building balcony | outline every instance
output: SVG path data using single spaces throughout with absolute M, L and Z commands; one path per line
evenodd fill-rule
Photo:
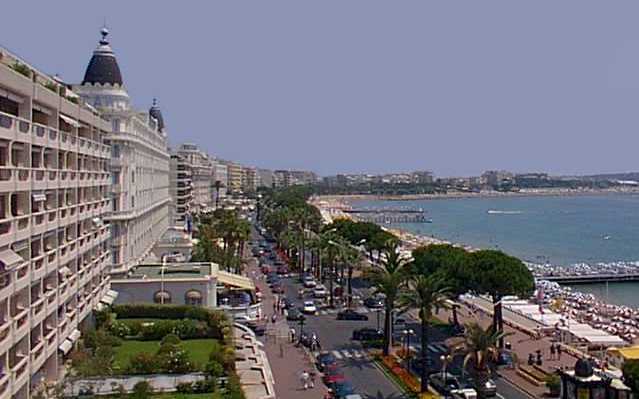
M 29 357 L 24 355 L 21 360 L 13 367 L 11 369 L 12 385 L 17 388 L 21 386 L 24 382 L 22 381 L 28 377 L 27 369 Z
M 12 343 L 10 338 L 11 327 L 11 323 L 5 320 L 0 327 L 0 353 L 4 353 L 11 347 Z
M 8 140 L 13 140 L 17 139 L 22 140 L 26 140 L 27 136 L 30 132 L 31 123 L 28 120 L 20 118 L 10 114 L 0 112 L 0 138 Z

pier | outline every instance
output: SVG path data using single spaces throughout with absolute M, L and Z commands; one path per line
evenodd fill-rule
M 396 224 L 397 223 L 427 223 L 432 222 L 426 218 L 424 209 L 419 208 L 403 207 L 401 208 L 358 208 L 345 209 L 344 212 L 353 216 L 361 221 L 377 223 L 381 224 L 386 223 Z
M 563 276 L 536 276 L 536 279 L 552 281 L 562 284 L 586 284 L 595 283 L 618 282 L 635 282 L 639 281 L 639 273 L 628 273 L 624 274 L 599 274 L 585 275 Z

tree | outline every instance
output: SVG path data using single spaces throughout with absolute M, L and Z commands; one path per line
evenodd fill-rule
M 529 269 L 517 258 L 507 255 L 501 251 L 491 250 L 482 250 L 470 254 L 469 269 L 472 273 L 471 280 L 471 289 L 480 295 L 487 294 L 491 296 L 493 303 L 493 324 L 498 332 L 503 332 L 503 318 L 501 301 L 504 296 L 515 295 L 524 298 L 531 296 L 534 289 L 534 279 Z M 499 346 L 503 348 L 503 339 L 499 340 Z
M 408 271 L 406 267 L 408 261 L 399 253 L 397 244 L 393 241 L 389 241 L 383 252 L 385 256 L 381 264 L 374 266 L 368 274 L 374 288 L 374 294 L 382 294 L 385 296 L 384 303 L 385 311 L 384 334 L 384 345 L 383 352 L 385 356 L 389 355 L 392 344 L 392 313 L 395 307 L 395 302 L 399 295 L 408 275 Z
M 499 358 L 499 351 L 498 342 L 508 335 L 502 332 L 496 331 L 492 325 L 484 329 L 477 323 L 473 323 L 466 326 L 464 343 L 454 349 L 454 353 L 460 353 L 464 355 L 463 368 L 469 371 L 474 378 L 475 388 L 481 398 L 485 397 L 484 392 L 484 388 L 487 381 L 490 377 L 491 372 Z
M 134 385 L 132 394 L 130 396 L 134 399 L 146 399 L 152 396 L 153 390 L 152 386 L 146 381 L 140 381 Z
M 623 380 L 626 385 L 631 388 L 634 393 L 639 393 L 639 360 L 629 360 L 624 362 L 622 369 L 623 375 Z
M 436 275 L 448 289 L 451 297 L 456 299 L 460 295 L 464 294 L 472 288 L 468 265 L 469 254 L 464 249 L 447 244 L 433 244 L 435 245 L 420 246 L 412 251 L 412 255 L 411 272 L 420 275 Z M 459 324 L 457 316 L 457 307 L 453 306 L 452 311 L 454 324 Z
M 427 346 L 429 341 L 428 336 L 428 329 L 429 323 L 433 315 L 433 309 L 447 308 L 448 290 L 442 285 L 442 281 L 438 279 L 434 274 L 427 276 L 423 274 L 418 274 L 411 277 L 408 283 L 407 290 L 400 295 L 399 300 L 400 306 L 407 308 L 419 309 L 419 315 L 421 322 L 421 352 L 420 356 L 422 365 L 421 372 L 421 393 L 428 392 L 428 386 L 427 359 L 428 353 Z

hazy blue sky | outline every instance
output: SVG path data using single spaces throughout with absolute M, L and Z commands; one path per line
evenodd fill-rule
M 174 143 L 192 140 L 219 157 L 268 168 L 309 168 L 321 173 L 429 169 L 440 175 L 471 175 L 493 167 L 522 171 L 544 170 L 556 173 L 581 173 L 638 170 L 637 155 L 639 141 L 639 1 L 343 1 L 85 1 L 24 1 L 3 2 L 0 43 L 47 73 L 59 73 L 67 82 L 79 82 L 99 37 L 98 32 L 105 18 L 126 84 L 135 104 L 146 109 L 157 95 Z

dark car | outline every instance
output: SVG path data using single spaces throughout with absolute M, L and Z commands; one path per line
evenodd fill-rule
M 299 309 L 295 308 L 292 308 L 287 310 L 287 314 L 286 319 L 292 321 L 298 321 L 303 316 Z
M 475 380 L 471 378 L 466 379 L 466 387 L 475 389 L 479 392 L 481 392 L 483 397 L 493 397 L 497 395 L 497 388 L 495 382 L 491 379 L 486 380 L 483 386 L 478 386 Z
M 349 395 L 351 395 L 355 393 L 354 389 L 351 383 L 347 381 L 337 382 L 333 383 L 328 386 L 330 391 L 335 399 L 342 399 Z
M 350 309 L 348 309 L 337 313 L 337 320 L 368 320 L 368 316 L 364 314 L 359 313 L 354 310 Z
M 278 266 L 277 269 L 277 274 L 281 275 L 285 275 L 290 273 L 289 268 L 286 266 Z
M 291 300 L 287 298 L 283 298 L 281 301 L 282 307 L 287 310 L 292 309 L 296 306 L 295 305 Z
M 328 368 L 329 365 L 334 365 L 337 361 L 337 360 L 334 355 L 328 352 L 323 352 L 319 354 L 318 353 L 316 360 L 317 367 L 319 371 L 323 372 L 324 370 Z
M 429 381 L 430 385 L 440 393 L 445 395 L 449 395 L 451 390 L 458 389 L 460 388 L 460 384 L 456 377 L 449 373 L 445 373 L 437 372 L 429 376 Z
M 384 335 L 383 332 L 374 328 L 366 327 L 354 330 L 352 334 L 352 339 L 362 341 L 369 341 L 383 339 Z
M 380 309 L 384 307 L 384 303 L 381 299 L 373 297 L 369 297 L 364 300 L 364 305 L 369 308 L 376 309 Z

